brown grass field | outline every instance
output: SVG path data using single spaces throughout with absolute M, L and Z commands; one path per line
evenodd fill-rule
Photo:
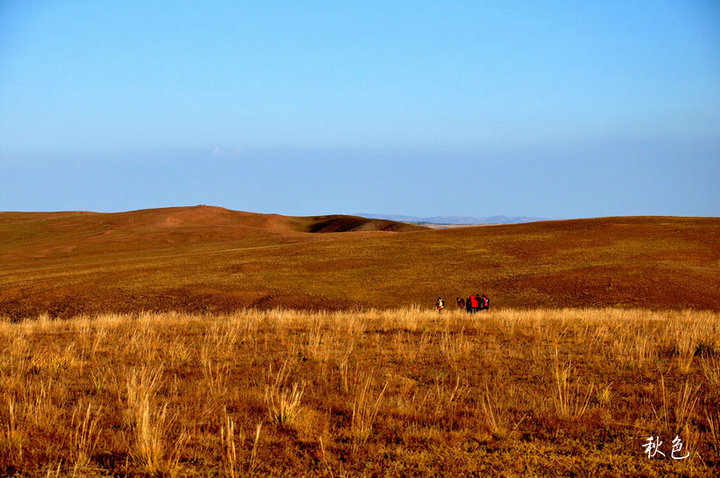
M 720 315 L 716 312 L 660 312 L 612 309 L 500 310 L 471 315 L 455 310 L 442 313 L 412 308 L 361 312 L 247 311 L 217 315 L 159 314 L 103 315 L 65 320 L 38 319 L 0 324 L 0 474 L 41 476 L 94 475 L 202 476 L 285 475 L 451 475 L 712 476 L 720 472 Z M 649 437 L 660 437 L 664 456 L 647 457 L 642 447 Z M 675 456 L 672 460 L 672 441 L 677 436 L 683 443 Z
M 655 217 L 590 219 L 513 225 L 434 229 L 347 216 L 293 217 L 254 214 L 203 206 L 104 214 L 81 212 L 0 214 L 0 476 L 68 476 L 425 475 L 708 476 L 720 474 L 720 219 Z M 490 294 L 492 311 L 471 315 L 454 309 L 454 298 L 474 292 Z M 651 458 L 643 451 L 649 437 L 660 437 L 660 453 Z M 441 314 L 431 309 L 438 295 L 444 296 L 449 307 Z M 684 446 L 672 452 L 675 436 Z

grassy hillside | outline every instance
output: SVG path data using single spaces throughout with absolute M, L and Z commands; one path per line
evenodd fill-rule
M 609 218 L 434 230 L 385 221 L 339 216 L 304 218 L 254 214 L 204 206 L 136 211 L 112 214 L 77 212 L 55 213 L 0 213 L 0 314 L 16 318 L 47 312 L 64 317 L 86 312 L 128 312 L 136 310 L 227 311 L 244 307 L 271 308 L 279 306 L 306 309 L 349 309 L 357 306 L 387 308 L 415 303 L 430 307 L 439 294 L 449 302 L 473 292 L 489 293 L 495 307 L 620 307 L 720 309 L 720 218 Z

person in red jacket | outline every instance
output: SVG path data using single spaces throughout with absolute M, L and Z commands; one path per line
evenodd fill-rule
M 468 302 L 469 306 L 468 311 L 471 313 L 475 313 L 479 310 L 480 304 L 479 299 L 478 301 L 478 296 L 474 295 L 472 295 L 468 298 Z
M 489 298 L 487 294 L 483 294 L 480 298 L 480 309 L 483 310 L 489 310 Z

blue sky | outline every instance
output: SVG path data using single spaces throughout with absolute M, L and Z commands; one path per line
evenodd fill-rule
M 553 218 L 617 215 L 720 215 L 720 6 L 715 1 L 599 2 L 362 2 L 0 1 L 0 210 L 83 210 L 112 211 L 206 203 L 241 210 L 298 215 L 365 212 L 417 215 L 524 215 Z

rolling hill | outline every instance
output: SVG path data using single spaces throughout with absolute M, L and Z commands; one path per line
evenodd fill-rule
M 720 218 L 633 217 L 604 218 L 434 230 L 394 221 L 345 216 L 292 217 L 241 212 L 206 205 L 112 213 L 72 212 L 40 213 L 0 212 L 0 314 L 14 319 L 43 313 L 63 317 L 92 312 L 151 310 L 227 311 L 245 307 L 317 309 L 386 308 L 414 303 L 431 306 L 439 294 L 451 303 L 455 297 L 481 291 L 490 295 L 494 306 L 531 307 L 617 307 L 720 309 Z
M 421 217 L 401 215 L 381 214 L 359 213 L 358 216 L 376 219 L 386 219 L 403 222 L 416 224 L 447 225 L 477 225 L 500 224 L 515 224 L 519 223 L 544 221 L 549 219 L 544 218 L 523 216 L 519 217 L 510 217 L 502 215 L 483 217 L 453 216 L 441 216 Z

